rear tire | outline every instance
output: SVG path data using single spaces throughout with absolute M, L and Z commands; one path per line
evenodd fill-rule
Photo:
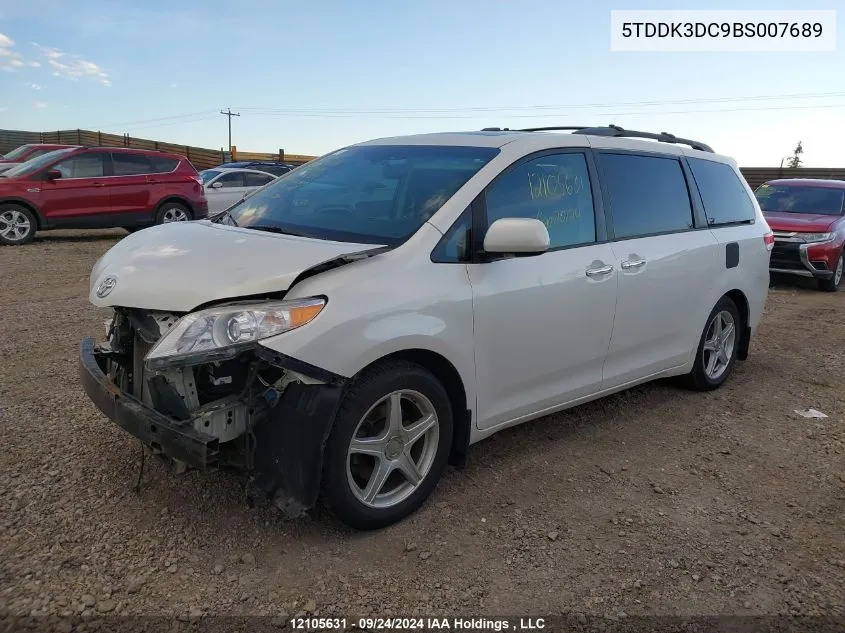
M 720 387 L 727 379 L 732 372 L 737 356 L 741 336 L 745 327 L 738 309 L 733 301 L 727 297 L 722 297 L 713 309 L 708 317 L 698 345 L 696 357 L 691 372 L 682 378 L 681 382 L 687 388 L 699 391 L 708 391 Z
M 452 442 L 453 414 L 448 394 L 440 382 L 422 366 L 403 361 L 387 361 L 365 372 L 347 389 L 325 449 L 322 488 L 322 500 L 340 521 L 355 529 L 369 530 L 381 528 L 402 520 L 417 510 L 433 491 L 446 465 Z
M 0 244 L 11 245 L 21 245 L 33 241 L 37 228 L 37 220 L 34 214 L 27 208 L 18 204 L 9 203 L 0 205 Z
M 173 222 L 189 221 L 192 220 L 192 212 L 183 204 L 175 202 L 164 202 L 159 208 L 156 214 L 155 224 L 161 224 Z
M 819 289 L 826 292 L 836 292 L 840 287 L 843 276 L 843 268 L 845 265 L 845 249 L 839 255 L 836 265 L 834 267 L 834 274 L 832 278 L 820 280 L 818 282 Z

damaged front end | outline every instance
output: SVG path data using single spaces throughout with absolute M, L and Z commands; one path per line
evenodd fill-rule
M 82 340 L 80 355 L 80 371 L 84 389 L 95 404 L 114 422 L 155 450 L 185 465 L 199 469 L 232 468 L 249 474 L 249 490 L 266 495 L 289 516 L 299 516 L 315 504 L 319 491 L 324 447 L 341 398 L 345 379 L 339 376 L 260 346 L 255 340 L 222 349 L 217 347 L 151 361 L 150 352 L 172 328 L 185 323 L 184 315 L 116 307 L 106 340 L 98 345 L 91 339 Z

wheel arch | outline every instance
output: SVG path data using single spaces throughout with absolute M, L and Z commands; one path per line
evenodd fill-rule
M 742 322 L 742 327 L 740 333 L 740 339 L 737 354 L 738 360 L 746 360 L 748 357 L 751 336 L 750 317 L 750 309 L 748 300 L 745 294 L 739 289 L 733 289 L 722 295 L 732 300 L 738 309 Z
M 20 205 L 24 207 L 31 212 L 32 212 L 36 220 L 36 229 L 40 230 L 40 229 L 44 228 L 45 224 L 43 217 L 37 207 L 30 201 L 24 199 L 12 197 L 8 197 L 0 199 L 0 205 L 7 204 L 7 203 Z
M 459 372 L 452 362 L 442 355 L 432 350 L 420 348 L 409 348 L 387 354 L 368 364 L 361 372 L 365 371 L 375 365 L 389 360 L 402 360 L 416 364 L 431 372 L 441 383 L 446 390 L 453 410 L 453 438 L 448 463 L 458 468 L 462 468 L 466 462 L 471 433 L 472 413 L 468 403 L 466 388 Z
M 184 197 L 176 194 L 166 196 L 159 201 L 155 208 L 156 209 L 155 213 L 157 214 L 160 209 L 167 203 L 177 203 L 186 207 L 193 216 L 195 216 L 196 212 L 193 204 Z

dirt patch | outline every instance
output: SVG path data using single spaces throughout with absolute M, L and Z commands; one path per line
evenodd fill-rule
M 80 389 L 77 376 L 77 345 L 83 336 L 102 336 L 107 313 L 87 303 L 88 274 L 95 260 L 125 233 L 117 231 L 43 233 L 31 246 L 0 248 L 0 583 L 5 610 L 15 614 L 292 614 L 306 610 L 326 615 L 497 614 L 845 614 L 845 326 L 845 292 L 829 294 L 786 284 L 774 289 L 750 355 L 723 389 L 709 394 L 688 393 L 665 383 L 653 384 L 509 430 L 473 447 L 465 472 L 449 471 L 426 507 L 406 522 L 376 533 L 352 533 L 324 516 L 288 523 L 267 507 L 248 508 L 237 478 L 222 473 L 175 475 L 157 460 L 147 462 L 140 495 L 132 491 L 139 472 L 140 446 L 95 409 Z M 793 412 L 812 406 L 829 417 L 805 420 Z

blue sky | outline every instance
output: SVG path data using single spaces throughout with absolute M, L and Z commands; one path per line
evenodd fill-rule
M 818 0 L 812 9 L 837 9 L 838 51 L 826 53 L 638 53 L 610 52 L 610 9 L 744 8 L 796 9 L 795 2 L 709 2 L 704 6 L 683 2 L 600 2 L 462 0 L 272 1 L 88 0 L 74 3 L 51 0 L 0 0 L 0 128 L 39 130 L 81 128 L 214 148 L 227 144 L 226 118 L 217 112 L 228 107 L 242 115 L 233 121 L 233 143 L 242 150 L 316 154 L 369 138 L 418 132 L 551 125 L 613 124 L 700 139 L 746 166 L 775 166 L 802 140 L 806 166 L 845 167 L 845 8 L 840 1 Z

